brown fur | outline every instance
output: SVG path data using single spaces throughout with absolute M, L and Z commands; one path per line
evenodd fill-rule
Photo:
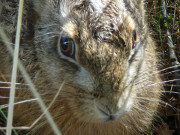
M 156 114 L 160 98 L 161 86 L 157 84 L 161 81 L 157 72 L 157 59 L 154 44 L 149 34 L 149 31 L 145 20 L 143 0 L 121 0 L 117 1 L 104 0 L 100 0 L 103 4 L 103 10 L 102 14 L 89 0 L 80 0 L 76 1 L 70 0 L 34 0 L 34 2 L 28 1 L 25 2 L 21 43 L 20 58 L 43 99 L 48 106 L 64 80 L 65 82 L 60 94 L 50 109 L 51 114 L 63 135 L 123 135 L 146 134 L 152 123 L 153 119 Z M 16 1 L 8 2 L 1 0 L 0 15 L 0 26 L 6 30 L 6 32 L 12 43 L 14 41 L 17 13 L 17 5 Z M 15 106 L 14 125 L 19 126 L 30 126 L 42 113 L 36 102 L 29 103 L 21 104 Z M 76 47 L 76 63 L 72 62 L 59 56 L 57 49 L 58 40 L 61 34 L 65 34 L 74 40 Z M 114 115 L 123 108 L 129 100 L 133 101 L 133 105 L 114 120 L 109 121 L 105 121 L 98 116 L 94 110 L 93 106 L 99 104 L 105 112 L 108 112 L 107 108 L 100 105 L 108 106 Z M 1 40 L 0 42 L 0 71 L 9 81 L 11 69 L 11 58 Z M 28 131 L 29 134 L 53 134 L 53 133 L 44 117 L 37 125 Z M 80 70 L 80 66 L 89 73 L 85 78 L 90 74 L 93 83 L 90 85 L 90 81 L 85 80 L 86 87 L 75 82 L 78 78 L 77 74 Z M 16 90 L 16 97 L 22 97 L 15 100 L 17 101 L 33 98 L 27 87 L 19 86 L 20 90 Z M 136 52 L 132 48 L 132 33 L 133 29 L 137 31 L 139 45 L 136 46 Z M 117 5 L 124 1 L 126 10 L 125 12 Z M 7 90 L 0 89 L 0 96 L 8 95 Z M 24 83 L 22 76 L 19 72 L 18 82 Z M 62 6 L 66 11 L 64 16 Z M 0 104 L 4 103 L 0 98 Z

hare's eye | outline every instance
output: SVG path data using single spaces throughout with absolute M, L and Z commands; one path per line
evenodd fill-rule
M 60 45 L 59 43 L 60 47 L 59 47 L 62 53 L 66 56 L 73 58 L 75 57 L 75 45 L 73 39 L 70 38 L 65 35 L 62 35 L 60 41 Z
M 133 30 L 132 33 L 132 45 L 133 43 L 132 47 L 133 49 L 136 45 L 137 38 L 137 34 L 136 30 Z

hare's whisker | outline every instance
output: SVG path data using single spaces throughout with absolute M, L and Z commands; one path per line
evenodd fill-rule
M 17 105 L 26 103 L 33 102 L 37 101 L 37 99 L 28 99 L 30 100 L 25 100 L 13 103 L 15 104 L 13 105 Z M 1 109 L 5 109 L 5 108 L 9 107 L 9 104 L 3 104 L 5 105 L 1 105 Z
M 134 97 L 137 99 L 141 102 L 141 100 L 146 100 L 151 102 L 155 102 L 159 103 L 163 105 L 166 105 L 170 107 L 174 110 L 180 112 L 180 110 L 177 108 L 173 106 L 168 103 L 161 100 L 156 99 L 154 98 L 140 97 Z M 144 102 L 145 102 L 146 101 L 144 101 Z
M 44 34 L 42 34 L 34 37 L 36 38 L 40 38 L 44 36 L 51 35 L 57 35 L 58 37 L 59 33 L 55 32 L 49 32 Z
M 37 43 L 40 43 L 47 40 L 51 39 L 55 37 L 58 37 L 58 35 L 53 35 L 55 36 L 51 36 L 47 38 L 40 41 L 35 42 Z

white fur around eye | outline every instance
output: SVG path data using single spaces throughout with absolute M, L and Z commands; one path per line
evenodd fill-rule
M 125 12 L 126 10 L 124 0 L 117 0 L 118 5 L 120 10 Z
M 92 5 L 95 9 L 97 12 L 102 13 L 103 11 L 103 5 L 101 1 L 99 0 L 90 0 L 90 1 Z
M 70 12 L 66 2 L 64 1 L 65 2 L 62 1 L 60 5 L 60 8 L 59 9 L 62 17 L 64 18 L 68 16 L 69 12 Z

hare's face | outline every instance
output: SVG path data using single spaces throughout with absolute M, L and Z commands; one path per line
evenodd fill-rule
M 139 25 L 135 19 L 131 16 L 124 3 L 119 1 L 92 0 L 88 1 L 80 1 L 76 2 L 67 0 L 60 4 L 59 1 L 49 2 L 53 8 L 47 11 L 43 11 L 41 17 L 46 19 L 39 23 L 40 29 L 35 33 L 38 35 L 43 35 L 43 33 L 47 33 L 43 39 L 38 39 L 37 46 L 37 51 L 42 62 L 42 66 L 49 77 L 44 79 L 50 79 L 53 86 L 57 89 L 64 80 L 65 84 L 61 92 L 62 98 L 65 98 L 66 103 L 72 113 L 83 121 L 91 121 L 102 122 L 119 118 L 123 114 L 131 110 L 135 101 L 136 91 L 134 88 L 134 82 L 138 73 L 142 69 L 143 63 L 144 43 L 141 42 L 141 36 L 137 33 L 141 33 Z M 48 24 L 44 24 L 45 21 Z

